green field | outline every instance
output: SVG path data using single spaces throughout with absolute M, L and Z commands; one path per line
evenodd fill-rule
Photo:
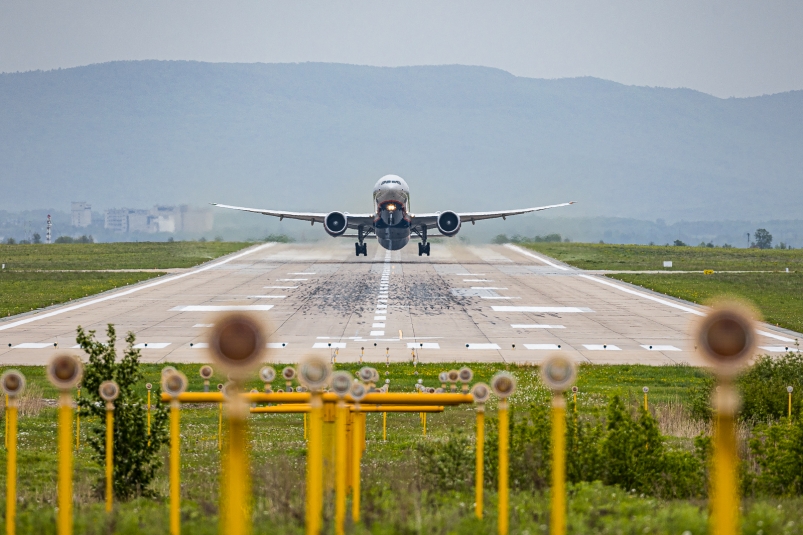
M 803 250 L 750 249 L 660 246 L 598 244 L 578 243 L 527 243 L 523 246 L 582 269 L 593 270 L 663 270 L 663 261 L 673 261 L 672 271 L 702 271 L 707 269 L 727 271 L 782 271 L 789 267 L 789 271 L 803 270 Z
M 98 270 L 187 268 L 242 249 L 253 244 L 240 242 L 202 242 L 178 241 L 176 242 L 130 242 L 87 244 L 60 244 L 0 245 L 0 262 L 6 265 L 5 269 L 18 270 Z
M 473 433 L 474 407 L 457 407 L 427 417 L 427 437 L 423 437 L 418 414 L 389 414 L 387 443 L 381 440 L 381 413 L 367 415 L 367 452 L 363 460 L 362 525 L 348 525 L 348 534 L 496 534 L 496 493 L 493 485 L 486 485 L 486 515 L 483 521 L 473 519 L 473 491 L 469 488 L 439 489 L 426 485 L 416 450 L 420 444 L 445 444 L 458 433 Z M 250 420 L 250 448 L 254 502 L 254 533 L 303 534 L 305 456 L 306 452 L 302 415 L 253 415 Z M 707 500 L 660 500 L 598 483 L 581 483 L 569 487 L 569 533 L 638 534 L 706 533 L 707 526 Z M 55 391 L 46 381 L 42 367 L 20 367 L 28 379 L 30 397 L 20 421 L 18 534 L 54 533 L 54 504 L 56 496 Z M 579 414 L 599 413 L 614 392 L 625 396 L 633 407 L 641 404 L 641 386 L 650 386 L 650 404 L 664 427 L 677 417 L 673 408 L 689 403 L 692 387 L 701 386 L 707 377 L 703 371 L 685 366 L 581 366 L 579 377 Z M 218 407 L 193 405 L 182 410 L 182 531 L 195 534 L 217 534 L 220 458 L 217 446 Z M 77 451 L 75 468 L 76 534 L 137 533 L 165 533 L 168 525 L 168 483 L 166 466 L 161 469 L 155 487 L 161 498 L 118 503 L 112 516 L 105 513 L 98 486 L 104 470 L 92 460 L 86 445 Z M 803 501 L 799 498 L 765 498 L 744 499 L 744 534 L 803 533 L 800 511 Z M 511 534 L 546 533 L 549 507 L 549 491 L 511 491 Z M 419 365 L 417 376 L 411 364 L 396 364 L 377 367 L 383 377 L 391 378 L 392 391 L 410 391 L 419 377 L 429 386 L 437 386 L 437 374 L 450 365 Z M 531 404 L 544 405 L 550 396 L 538 379 L 537 368 L 510 366 L 518 379 L 518 391 L 511 401 L 514 412 Z M 191 390 L 202 390 L 197 366 L 177 365 L 191 380 Z M 487 381 L 501 365 L 473 365 L 476 378 Z M 331 496 L 325 505 L 325 534 L 333 533 Z M 161 367 L 143 364 L 147 381 L 157 382 Z M 677 447 L 690 448 L 691 438 L 677 437 Z M 99 423 L 83 420 L 82 435 L 85 442 L 87 427 Z M 358 365 L 341 365 L 336 367 L 356 372 Z M 0 449 L 0 466 L 5 464 L 5 451 Z M 251 380 L 247 386 L 261 388 L 259 381 Z M 212 379 L 212 384 L 225 379 L 219 374 Z M 488 406 L 492 418 L 496 407 L 493 402 Z M 5 470 L 0 475 L 0 485 L 5 485 Z M 275 381 L 274 390 L 283 386 L 283 381 Z M 31 400 L 43 398 L 47 401 L 37 404 Z M 168 459 L 165 447 L 164 465 Z

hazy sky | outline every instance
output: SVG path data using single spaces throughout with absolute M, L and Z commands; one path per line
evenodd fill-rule
M 430 64 L 464 64 L 497 67 L 521 76 L 544 78 L 593 76 L 629 84 L 671 87 L 688 87 L 723 97 L 757 95 L 803 88 L 803 0 L 666 0 L 459 1 L 417 0 L 378 1 L 158 0 L 125 2 L 118 0 L 0 0 L 0 72 L 61 68 L 115 60 L 154 59 L 183 59 L 219 62 L 334 62 L 386 66 Z

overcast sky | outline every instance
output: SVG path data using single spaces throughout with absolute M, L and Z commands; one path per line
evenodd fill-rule
M 115 60 L 155 59 L 224 62 L 335 62 L 383 66 L 449 64 L 483 65 L 500 68 L 520 76 L 543 78 L 593 76 L 635 85 L 691 88 L 722 97 L 759 95 L 803 88 L 803 0 L 668 0 L 578 0 L 497 2 L 418 0 L 377 1 L 159 0 L 120 1 L 116 0 L 0 0 L 0 72 L 61 68 Z

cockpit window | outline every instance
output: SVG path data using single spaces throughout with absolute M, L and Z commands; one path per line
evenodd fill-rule
M 381 182 L 380 186 L 381 185 L 390 184 L 397 184 L 401 185 L 401 183 L 400 181 L 392 180 L 388 180 Z

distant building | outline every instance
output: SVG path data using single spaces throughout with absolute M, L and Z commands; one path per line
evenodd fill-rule
M 143 233 L 166 233 L 185 232 L 198 233 L 211 231 L 214 223 L 213 213 L 211 209 L 195 209 L 187 205 L 175 206 L 156 205 L 152 210 L 130 209 L 126 208 L 118 209 L 110 209 L 105 212 L 104 226 L 108 230 L 124 233 L 138 232 Z
M 91 205 L 85 202 L 71 202 L 71 225 L 74 227 L 89 227 L 92 223 L 92 218 Z

